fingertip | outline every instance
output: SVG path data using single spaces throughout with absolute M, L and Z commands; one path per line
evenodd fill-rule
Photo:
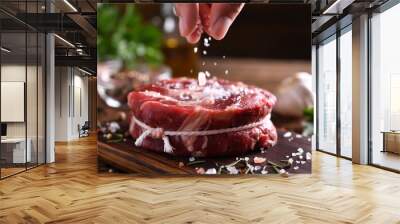
M 209 35 L 213 37 L 214 39 L 219 40 L 223 39 L 226 35 L 233 21 L 231 18 L 227 17 L 221 17 L 208 29 L 209 33 Z

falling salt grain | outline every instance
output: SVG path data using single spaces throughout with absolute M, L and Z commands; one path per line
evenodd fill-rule
M 204 66 L 206 64 L 203 60 L 202 65 Z
M 258 157 L 254 157 L 254 163 L 261 164 L 259 163 L 264 163 L 266 160 L 266 158 Z
M 199 72 L 198 75 L 198 80 L 199 86 L 202 86 L 206 85 L 207 80 L 206 75 L 204 72 Z
M 183 162 L 179 162 L 178 166 L 181 168 L 184 167 L 184 163 Z
M 207 174 L 216 174 L 217 172 L 215 168 L 210 168 L 212 169 L 206 169 L 208 170 L 204 173 Z
M 194 47 L 194 53 L 197 53 L 198 49 L 197 47 Z
M 254 169 L 256 171 L 260 170 L 262 167 L 260 166 L 255 166 Z
M 245 161 L 249 161 L 249 157 L 245 157 L 244 159 Z
M 195 157 L 190 157 L 189 160 L 191 162 L 195 161 Z
M 297 153 L 293 153 L 291 154 L 292 156 L 293 157 L 297 156 Z
M 288 158 L 288 163 L 291 164 L 292 164 L 294 160 L 291 158 L 289 160 Z
M 296 161 L 297 164 L 301 163 L 299 162 L 301 161 Z
M 307 160 L 311 160 L 312 156 L 313 155 L 309 152 L 306 153 L 306 158 Z
M 217 66 L 217 62 L 214 62 L 214 66 Z
M 305 161 L 301 161 L 301 164 L 305 164 L 307 162 Z
M 222 56 L 223 59 L 227 58 L 225 57 L 227 56 Z
M 213 39 L 210 37 L 208 37 L 208 40 L 211 41 Z
M 279 173 L 282 177 L 288 177 L 289 175 L 289 174 L 285 169 L 281 169 L 280 168 Z
M 303 156 L 301 155 L 300 154 L 299 159 L 303 159 Z
M 296 138 L 302 138 L 302 135 L 298 134 L 296 134 Z
M 207 51 L 203 50 L 203 55 L 207 55 Z
M 228 70 L 225 70 L 225 75 L 226 75 L 230 72 Z
M 193 73 L 193 69 L 191 69 L 190 71 L 191 75 Z
M 286 154 L 286 158 L 289 158 L 291 156 L 287 155 Z
M 207 78 L 211 77 L 211 75 L 208 71 L 205 71 L 206 77 L 209 77 Z
M 300 168 L 298 166 L 294 166 L 293 168 L 294 170 L 298 170 Z
M 287 132 L 285 133 L 284 133 L 283 137 L 288 138 L 292 136 L 292 133 L 291 132 Z

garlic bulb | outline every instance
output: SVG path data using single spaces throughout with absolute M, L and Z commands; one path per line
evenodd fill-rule
M 304 109 L 308 108 L 313 106 L 312 80 L 311 74 L 304 72 L 299 72 L 294 75 L 283 80 L 279 85 L 276 92 L 277 102 L 274 108 L 274 112 L 278 114 L 283 116 L 294 117 L 302 117 Z

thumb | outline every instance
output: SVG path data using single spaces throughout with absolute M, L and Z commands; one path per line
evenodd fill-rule
M 224 38 L 230 27 L 244 6 L 244 3 L 236 4 L 218 3 L 216 3 L 212 5 L 210 13 L 210 26 L 208 30 L 207 29 L 208 34 L 214 38 L 215 39 L 220 40 Z

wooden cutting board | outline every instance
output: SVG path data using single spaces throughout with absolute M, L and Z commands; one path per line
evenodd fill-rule
M 99 165 L 99 171 L 106 171 L 114 168 L 121 171 L 138 175 L 151 176 L 174 175 L 184 175 L 197 174 L 198 168 L 204 168 L 204 170 L 215 168 L 218 170 L 219 166 L 232 163 L 238 159 L 237 157 L 211 158 L 194 158 L 200 163 L 188 165 L 190 158 L 172 156 L 168 154 L 152 152 L 142 148 L 134 146 L 134 140 L 128 137 L 127 141 L 119 143 L 107 143 L 98 141 L 98 149 L 97 149 Z M 284 132 L 278 131 L 278 143 L 273 147 L 264 151 L 258 150 L 240 157 L 241 158 L 247 157 L 250 164 L 263 168 L 253 172 L 260 175 L 262 169 L 267 170 L 268 174 L 273 174 L 277 172 L 271 165 L 271 163 L 280 164 L 288 164 L 284 160 L 293 159 L 293 163 L 285 169 L 290 173 L 311 173 L 311 160 L 307 160 L 306 156 L 307 152 L 311 154 L 311 140 L 307 137 L 301 136 L 291 132 Z M 267 158 L 266 162 L 259 164 L 254 164 L 254 157 Z M 303 149 L 305 153 L 295 155 L 294 153 L 298 153 L 299 148 Z

